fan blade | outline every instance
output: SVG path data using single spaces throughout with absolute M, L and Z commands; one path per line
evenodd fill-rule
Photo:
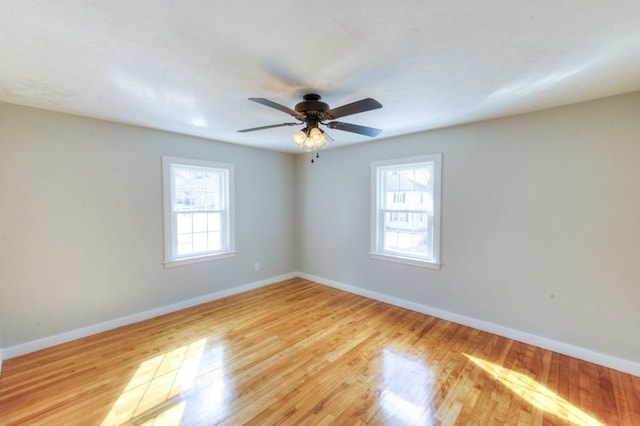
M 295 122 L 297 123 L 286 123 L 271 125 L 264 126 L 258 127 L 239 130 L 237 131 L 243 133 L 261 130 L 285 126 L 291 126 L 303 124 L 304 123 L 299 123 Z
M 327 123 L 327 127 L 344 131 L 355 133 L 372 137 L 378 136 L 382 131 L 381 129 L 357 125 L 349 123 L 339 122 L 334 122 Z
M 264 98 L 247 98 L 250 100 L 269 107 L 274 108 L 297 118 L 298 118 L 299 114 L 295 111 L 287 107 L 269 100 Z
M 365 99 L 348 104 L 332 109 L 325 113 L 330 116 L 330 119 L 334 119 L 367 111 L 382 108 L 382 106 L 379 102 L 374 99 L 370 98 Z

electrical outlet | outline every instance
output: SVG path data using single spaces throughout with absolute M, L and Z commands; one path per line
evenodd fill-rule
M 257 270 L 255 271 L 260 270 L 260 262 L 256 261 L 254 264 L 254 269 Z

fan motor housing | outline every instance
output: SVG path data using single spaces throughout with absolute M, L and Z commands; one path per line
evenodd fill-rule
M 303 96 L 304 101 L 301 102 L 295 105 L 295 111 L 298 112 L 314 115 L 325 112 L 329 110 L 329 106 L 327 103 L 320 101 L 321 97 L 316 94 L 307 94 Z

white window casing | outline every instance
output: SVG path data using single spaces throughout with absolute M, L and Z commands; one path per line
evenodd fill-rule
M 164 219 L 164 264 L 168 267 L 224 258 L 235 255 L 234 227 L 234 164 L 213 162 L 200 160 L 163 156 L 163 197 Z
M 390 261 L 436 269 L 440 269 L 440 234 L 442 154 L 433 154 L 371 162 L 371 245 L 370 256 L 375 259 Z

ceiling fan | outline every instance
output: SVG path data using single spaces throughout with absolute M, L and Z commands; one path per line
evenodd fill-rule
M 243 133 L 285 126 L 306 125 L 303 129 L 296 133 L 293 138 L 295 142 L 307 151 L 314 151 L 324 147 L 332 140 L 323 130 L 319 129 L 319 125 L 323 125 L 329 128 L 350 132 L 372 137 L 378 136 L 383 130 L 375 128 L 337 121 L 335 119 L 383 107 L 376 99 L 368 98 L 331 109 L 328 104 L 320 100 L 322 96 L 315 94 L 305 94 L 300 102 L 292 109 L 264 98 L 248 98 L 250 100 L 286 113 L 295 118 L 299 122 L 289 122 L 239 130 L 237 131 Z

